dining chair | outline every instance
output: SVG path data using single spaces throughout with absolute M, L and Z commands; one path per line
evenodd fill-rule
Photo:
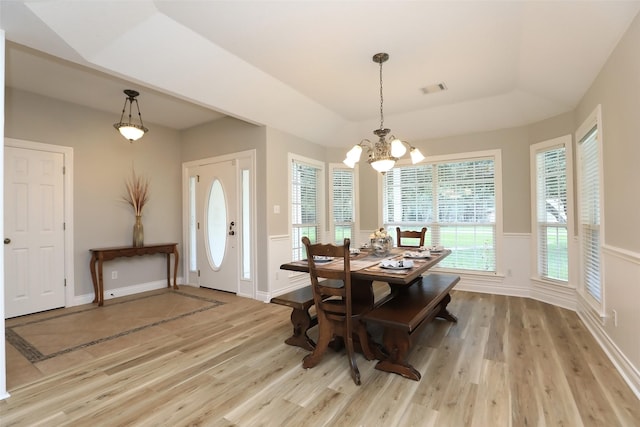
M 315 349 L 303 359 L 303 368 L 312 368 L 318 364 L 330 343 L 334 338 L 342 338 L 346 348 L 353 380 L 357 386 L 361 384 L 360 375 L 355 358 L 354 343 L 353 337 L 355 333 L 367 361 L 375 358 L 369 344 L 366 326 L 361 317 L 370 309 L 364 304 L 360 304 L 352 298 L 351 274 L 350 265 L 349 239 L 345 237 L 343 246 L 328 244 L 311 244 L 310 240 L 305 236 L 302 241 L 306 249 L 314 300 L 318 322 L 318 337 Z M 324 266 L 313 259 L 317 256 L 329 257 L 342 259 L 342 268 L 336 268 L 335 264 Z M 321 278 L 330 280 L 320 281 Z
M 397 247 L 404 247 L 415 248 L 424 246 L 424 242 L 427 229 L 426 227 L 422 227 L 421 231 L 417 231 L 407 230 L 403 231 L 398 227 L 396 227 L 397 238 L 396 241 Z M 415 245 L 403 244 L 402 241 L 403 238 L 419 239 L 419 244 Z

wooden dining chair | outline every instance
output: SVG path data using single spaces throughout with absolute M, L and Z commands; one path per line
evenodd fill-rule
M 422 228 L 421 231 L 417 231 L 407 230 L 403 231 L 398 227 L 396 227 L 397 238 L 396 243 L 397 247 L 403 247 L 416 248 L 424 246 L 425 237 L 427 230 L 426 226 Z M 402 241 L 403 238 L 419 239 L 419 245 L 413 245 L 403 244 Z
M 351 287 L 350 254 L 349 250 L 350 240 L 346 237 L 342 246 L 330 244 L 311 244 L 310 240 L 305 236 L 302 241 L 306 249 L 314 300 L 318 322 L 318 337 L 315 349 L 303 359 L 303 368 L 312 368 L 318 364 L 331 341 L 339 337 L 344 340 L 353 380 L 357 386 L 361 384 L 360 375 L 355 358 L 353 334 L 356 334 L 365 356 L 369 361 L 375 358 L 369 347 L 366 327 L 361 318 L 370 308 L 364 305 L 353 301 Z M 314 256 L 325 256 L 343 259 L 343 268 L 323 268 L 322 264 L 314 262 Z M 323 278 L 332 280 L 319 281 Z

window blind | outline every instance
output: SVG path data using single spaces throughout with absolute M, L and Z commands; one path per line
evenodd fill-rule
M 429 165 L 419 165 L 393 168 L 385 174 L 383 204 L 385 223 L 428 223 L 433 221 L 433 167 Z
M 600 251 L 600 171 L 598 137 L 597 125 L 579 141 L 580 167 L 581 172 L 580 193 L 581 197 L 579 218 L 581 235 L 582 261 L 582 272 L 583 284 L 586 290 L 596 301 L 601 302 Z
M 567 214 L 566 210 L 567 198 L 566 155 L 565 146 L 559 146 L 536 153 L 536 217 L 538 238 L 537 243 L 537 263 L 538 273 L 540 277 L 563 281 L 568 281 L 568 263 Z
M 351 169 L 341 169 L 337 168 L 332 170 L 332 211 L 334 226 L 334 240 L 336 244 L 342 244 L 345 238 L 353 239 L 354 233 L 354 220 L 355 216 L 354 203 L 355 199 L 354 186 L 354 171 Z
M 403 166 L 397 167 L 386 173 L 384 180 L 384 221 L 387 228 L 392 230 L 396 227 L 418 229 L 423 226 L 428 226 L 427 245 L 441 245 L 452 250 L 452 254 L 441 262 L 440 266 L 449 268 L 496 272 L 496 233 L 495 214 L 496 200 L 495 163 L 494 159 L 472 159 L 453 162 L 440 162 L 411 166 Z
M 318 168 L 293 160 L 291 166 L 291 211 L 292 233 L 292 260 L 298 260 L 306 258 L 305 249 L 301 241 L 302 237 L 307 236 L 313 244 L 318 241 L 319 221 L 320 216 L 318 210 L 319 206 L 317 197 L 318 191 Z

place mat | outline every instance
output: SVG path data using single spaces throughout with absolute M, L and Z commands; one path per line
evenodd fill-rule
M 380 264 L 383 260 L 382 258 L 374 264 L 364 269 L 369 272 L 382 272 L 390 274 L 406 275 L 412 272 L 414 269 L 419 268 L 430 261 L 429 259 L 411 259 L 414 265 L 410 268 L 404 269 L 390 269 L 381 267 Z M 384 259 L 400 259 L 403 257 L 399 257 L 395 257 L 385 258 Z
M 350 260 L 350 267 L 351 271 L 356 271 L 367 268 L 374 265 L 378 264 L 381 260 L 364 259 L 359 260 Z M 319 270 L 342 270 L 344 266 L 343 258 L 338 259 L 328 263 L 316 264 L 316 268 Z
M 83 310 L 60 314 L 6 327 L 5 334 L 7 341 L 32 363 L 52 358 L 76 350 L 114 339 L 158 325 L 218 307 L 224 303 L 219 301 L 175 290 L 171 290 L 166 292 L 126 299 L 120 302 L 113 300 L 101 307 L 95 305 Z

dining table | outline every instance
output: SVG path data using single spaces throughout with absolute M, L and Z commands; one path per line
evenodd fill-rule
M 388 254 L 382 256 L 376 255 L 370 248 L 363 248 L 352 252 L 350 262 L 353 304 L 363 304 L 372 309 L 391 298 L 404 287 L 411 286 L 415 283 L 419 283 L 426 272 L 437 265 L 444 259 L 451 254 L 451 250 L 446 249 L 436 250 L 423 250 L 403 248 L 392 248 Z M 285 263 L 279 267 L 283 270 L 305 273 L 309 273 L 308 261 L 304 259 Z M 391 293 L 380 301 L 375 301 L 373 281 L 388 283 Z M 319 264 L 316 259 L 316 267 L 322 269 L 340 269 L 345 268 L 341 257 L 337 259 L 325 260 Z M 384 357 L 381 347 L 373 342 L 358 344 L 367 346 L 376 356 Z M 403 262 L 402 267 L 398 266 L 399 261 Z M 299 332 L 306 336 L 306 331 Z
M 392 290 L 398 287 L 409 286 L 418 280 L 426 272 L 438 264 L 452 252 L 448 249 L 423 251 L 416 249 L 394 248 L 386 255 L 380 257 L 367 248 L 363 248 L 353 252 L 350 259 L 353 299 L 362 302 L 367 302 L 372 308 L 374 303 L 373 282 L 379 281 L 388 283 Z M 304 259 L 281 264 L 280 269 L 289 271 L 309 273 L 308 262 Z M 344 265 L 341 258 L 322 263 L 315 262 L 318 269 L 342 269 Z M 410 260 L 413 266 L 404 268 L 394 267 L 384 267 L 385 261 L 398 261 L 400 260 Z M 409 254 L 413 255 L 409 258 L 404 256 Z

